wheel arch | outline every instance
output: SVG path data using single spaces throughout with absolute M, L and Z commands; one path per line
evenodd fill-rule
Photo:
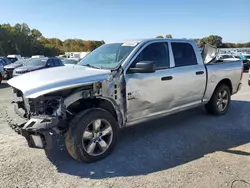
M 122 126 L 123 122 L 123 117 L 120 110 L 119 109 L 115 102 L 111 99 L 104 97 L 97 97 L 93 98 L 80 98 L 67 105 L 67 111 L 68 109 L 71 113 L 72 111 L 77 114 L 82 111 L 87 110 L 93 108 L 100 108 L 105 110 L 112 114 L 117 121 L 120 127 Z
M 224 85 L 228 86 L 230 90 L 230 94 L 232 95 L 233 91 L 232 83 L 230 79 L 226 78 L 224 79 L 223 79 L 218 83 L 213 92 L 214 93 L 219 86 Z

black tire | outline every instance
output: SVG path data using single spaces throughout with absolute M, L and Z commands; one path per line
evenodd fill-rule
M 207 112 L 214 115 L 223 115 L 227 113 L 225 112 L 227 112 L 230 105 L 231 99 L 231 93 L 229 87 L 229 86 L 222 84 L 218 86 L 217 87 L 214 92 L 210 100 L 205 106 Z M 221 92 L 224 91 L 225 91 L 228 97 L 227 99 L 228 99 L 227 105 L 222 109 L 219 108 L 217 104 L 220 91 Z
M 3 80 L 1 73 L 0 74 L 0 85 L 2 82 L 2 78 Z
M 116 120 L 108 111 L 98 108 L 93 108 L 79 113 L 70 123 L 70 127 L 66 134 L 65 142 L 68 153 L 76 160 L 80 162 L 88 162 L 88 163 L 97 161 L 102 159 L 108 156 L 113 150 L 117 141 L 117 139 L 119 131 L 119 126 Z M 91 123 L 92 122 L 96 120 L 97 119 L 103 119 L 105 120 L 111 125 L 112 129 L 112 139 L 109 146 L 105 152 L 99 155 L 95 156 L 90 155 L 87 151 L 85 151 L 82 140 L 83 138 L 83 134 L 85 130 Z

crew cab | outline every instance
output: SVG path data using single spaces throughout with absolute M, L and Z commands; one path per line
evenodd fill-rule
M 232 95 L 240 91 L 243 68 L 242 60 L 232 61 L 216 61 L 216 49 L 206 46 L 201 54 L 195 42 L 190 40 L 170 39 L 149 39 L 139 41 L 105 44 L 96 49 L 74 66 L 67 66 L 37 71 L 33 73 L 28 73 L 17 78 L 9 79 L 8 84 L 12 86 L 15 98 L 12 103 L 18 115 L 15 119 L 11 118 L 12 108 L 8 108 L 9 123 L 12 128 L 26 138 L 29 147 L 44 148 L 50 147 L 51 141 L 51 133 L 64 135 L 67 150 L 74 159 L 81 162 L 92 162 L 102 159 L 110 154 L 114 147 L 119 136 L 119 129 L 142 122 L 204 105 L 208 113 L 216 115 L 224 115 L 228 111 Z

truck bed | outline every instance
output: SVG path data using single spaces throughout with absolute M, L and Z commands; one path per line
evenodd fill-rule
M 209 100 L 211 97 L 213 92 L 219 81 L 223 80 L 227 80 L 231 82 L 232 86 L 231 88 L 232 90 L 232 94 L 234 94 L 238 91 L 241 78 L 241 73 L 243 70 L 243 64 L 241 60 L 237 60 L 239 61 L 216 61 L 205 65 L 207 73 L 207 86 L 203 100 L 204 102 L 209 101 Z

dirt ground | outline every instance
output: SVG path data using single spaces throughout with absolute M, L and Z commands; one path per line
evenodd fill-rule
M 243 86 L 240 92 L 232 97 L 232 101 L 230 109 L 226 115 L 218 117 L 207 115 L 203 108 L 199 108 L 161 119 L 136 126 L 128 128 L 122 131 L 122 135 L 115 150 L 110 156 L 103 160 L 96 163 L 88 164 L 82 164 L 72 160 L 65 149 L 63 138 L 58 137 L 54 139 L 53 148 L 49 150 L 34 149 L 28 148 L 26 141 L 22 136 L 16 134 L 6 123 L 4 112 L 11 100 L 11 91 L 7 84 L 3 83 L 0 86 L 0 188 L 23 187 L 44 187 L 48 188 L 53 187 L 65 187 L 86 188 L 90 187 L 107 188 L 115 187 L 122 188 L 129 188 L 140 187 L 151 188 L 160 187 L 164 188 L 168 187 L 215 188 L 221 187 L 226 188 L 250 188 L 250 86 L 247 85 L 248 74 L 245 73 L 243 79 Z

